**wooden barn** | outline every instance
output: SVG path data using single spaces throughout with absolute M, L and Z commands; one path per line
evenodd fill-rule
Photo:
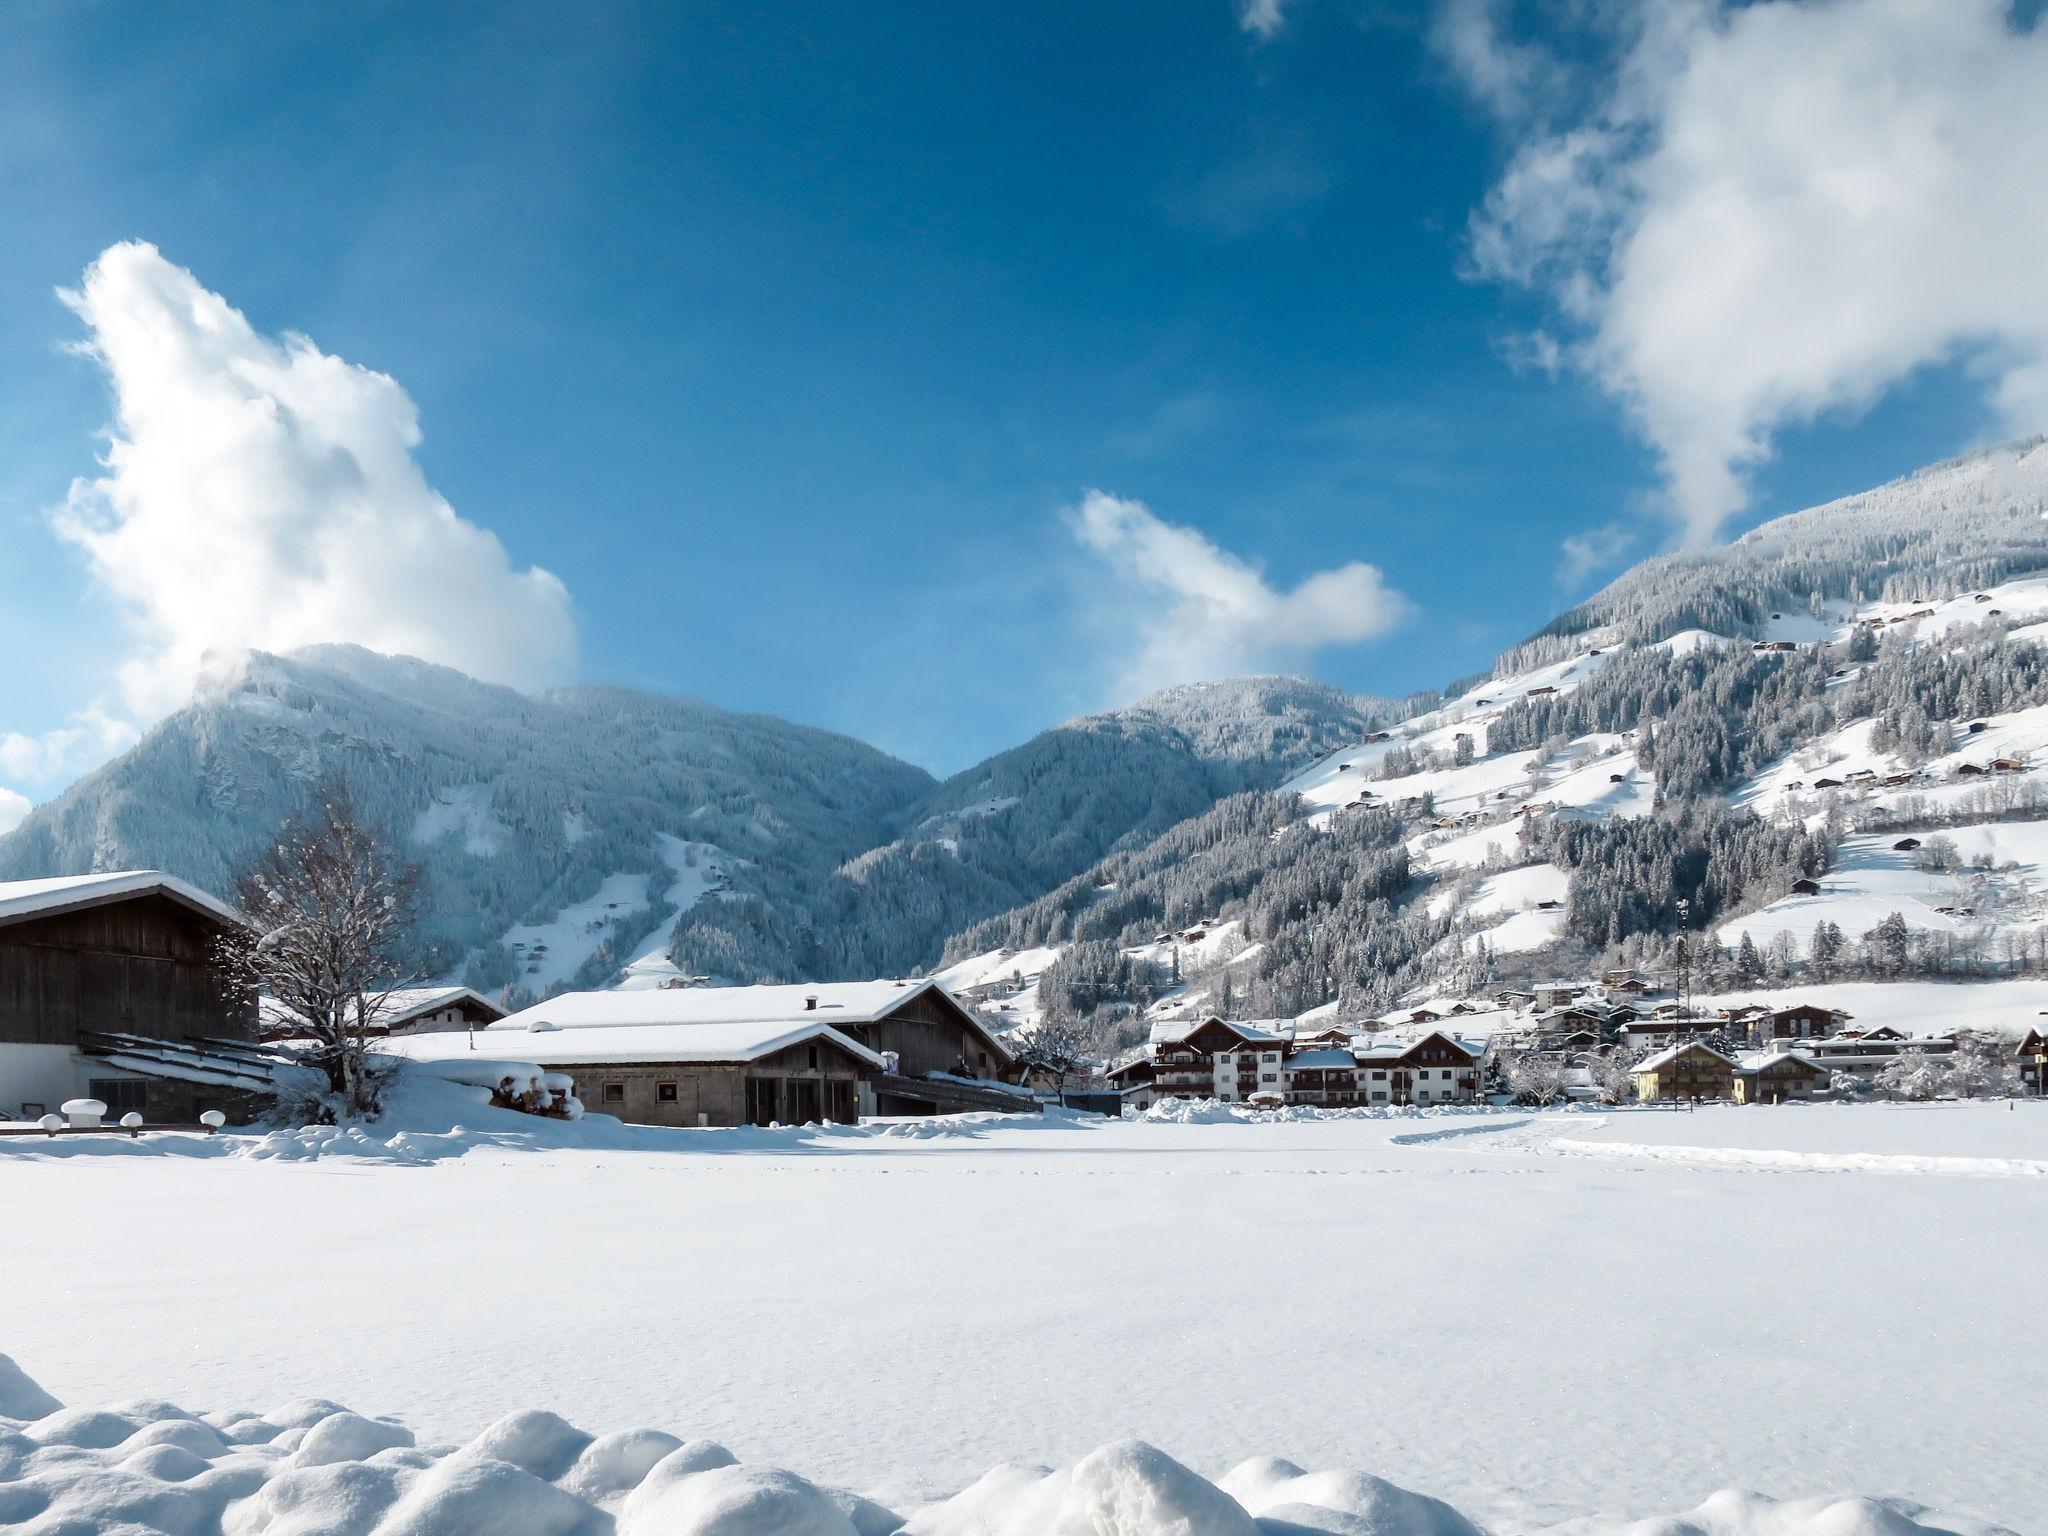
M 695 1126 L 852 1121 L 860 1116 L 1038 1109 L 1036 1098 L 1003 1079 L 1013 1071 L 1013 1056 L 967 1009 L 936 983 L 882 981 L 862 983 L 564 993 L 472 1033 L 443 1031 L 395 1035 L 378 1049 L 416 1060 L 468 1058 L 529 1063 L 572 1076 L 585 1107 L 639 1124 Z
M 178 879 L 152 870 L 0 883 L 0 1118 L 34 1119 L 75 1097 L 100 1098 L 113 1119 L 133 1110 L 153 1124 L 190 1123 L 206 1108 L 236 1109 L 234 1091 L 138 1071 L 103 1047 L 106 1033 L 161 1042 L 196 1039 L 254 1040 L 255 1000 L 226 982 L 214 960 L 215 941 L 240 920 L 225 904 Z

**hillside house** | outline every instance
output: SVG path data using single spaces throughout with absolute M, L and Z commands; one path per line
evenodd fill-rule
M 2012 757 L 1999 757 L 1992 760 L 1990 766 L 1993 771 L 2000 772 L 2023 772 L 2027 765 L 2022 760 Z
M 1533 990 L 1533 1003 L 1540 1010 L 1549 1010 L 1575 1001 L 1590 989 L 1585 983 L 1551 981 L 1536 985 Z
M 154 870 L 0 883 L 0 1117 L 35 1119 L 71 1098 L 90 1097 L 105 1102 L 110 1120 L 134 1111 L 153 1124 L 192 1123 L 206 1109 L 237 1112 L 245 1096 L 228 1086 L 192 1081 L 167 1065 L 145 1070 L 146 1056 L 111 1051 L 95 1039 L 103 1030 L 161 1042 L 204 1039 L 255 1040 L 255 1002 L 223 976 L 215 957 L 218 940 L 242 921 L 226 904 L 179 879 Z
M 1698 1040 L 1669 1047 L 1637 1064 L 1633 1070 L 1639 1099 L 1644 1101 L 1728 1099 L 1732 1094 L 1737 1061 Z
M 972 1013 L 935 982 L 926 980 L 566 993 L 511 1015 L 475 1036 L 445 1032 L 393 1036 L 382 1049 L 414 1060 L 462 1058 L 470 1050 L 569 1074 L 588 1108 L 636 1123 L 693 1126 L 850 1121 L 862 1115 L 907 1115 L 1038 1108 L 1035 1098 L 1003 1078 L 1015 1072 L 1013 1055 Z
M 1794 881 L 1790 888 L 1790 893 L 1794 895 L 1817 895 L 1821 893 L 1821 887 L 1818 881 L 1811 878 L 1803 877 Z
M 1809 1098 L 1826 1089 L 1829 1079 L 1829 1071 L 1804 1053 L 1792 1049 L 1754 1054 L 1738 1062 L 1734 1071 L 1733 1092 L 1736 1102 L 1746 1104 L 1775 1103 Z

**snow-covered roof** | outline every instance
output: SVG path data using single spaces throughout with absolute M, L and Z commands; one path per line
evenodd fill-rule
M 1796 1062 L 1816 1072 L 1827 1071 L 1825 1067 L 1804 1052 L 1791 1050 L 1756 1052 L 1742 1058 L 1737 1064 L 1736 1071 L 1743 1073 L 1755 1073 L 1775 1064 L 1788 1061 Z
M 938 991 L 968 1011 L 932 980 L 864 982 L 567 992 L 510 1015 L 491 1030 L 494 1040 L 506 1029 L 523 1029 L 542 1022 L 567 1030 L 630 1025 L 666 1026 L 732 1023 L 873 1023 L 925 991 Z
M 1352 1050 L 1328 1048 L 1299 1052 L 1288 1063 L 1289 1069 L 1349 1069 L 1358 1064 Z
M 161 894 L 226 924 L 240 924 L 242 919 L 232 908 L 199 888 L 159 870 L 133 870 L 0 883 L 0 923 L 7 923 L 146 894 Z
M 587 1024 L 571 1028 L 555 1027 L 537 1018 L 527 1027 L 514 1027 L 511 1019 L 492 1026 L 487 1033 L 489 1059 L 530 1062 L 541 1066 L 646 1063 L 746 1063 L 811 1040 L 828 1040 L 866 1064 L 880 1068 L 882 1057 L 826 1022 L 738 1021 Z M 394 1036 L 375 1045 L 376 1051 L 423 1063 L 463 1059 L 472 1054 L 467 1031 Z M 619 995 L 636 998 L 659 994 L 629 993 Z
M 373 1011 L 369 1022 L 373 1028 L 395 1028 L 421 1016 L 454 1006 L 466 1000 L 498 1018 L 505 1017 L 504 1010 L 472 989 L 460 986 L 397 989 L 388 994 Z M 266 996 L 259 999 L 259 1016 L 266 1030 L 284 1032 L 293 1029 L 301 1021 L 295 1011 L 278 999 Z
M 1733 1058 L 1699 1041 L 1687 1041 L 1672 1046 L 1634 1065 L 1630 1070 L 1633 1074 L 1656 1070 L 1676 1060 L 1680 1055 L 1696 1051 L 1704 1052 L 1733 1067 L 1737 1064 Z
M 1258 1044 L 1281 1043 L 1293 1038 L 1295 1030 L 1294 1020 L 1276 1019 L 1250 1021 L 1213 1019 L 1247 1040 Z M 1213 1015 L 1193 1019 L 1155 1020 L 1150 1027 L 1149 1040 L 1153 1045 L 1177 1043 L 1211 1021 Z

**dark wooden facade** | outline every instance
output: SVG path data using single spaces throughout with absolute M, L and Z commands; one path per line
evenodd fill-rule
M 157 888 L 96 897 L 87 891 L 76 904 L 0 921 L 0 1115 L 38 1115 L 76 1094 L 103 1100 L 112 1119 L 134 1110 L 152 1124 L 186 1124 L 209 1108 L 242 1118 L 249 1096 L 230 1088 L 144 1076 L 81 1051 L 81 1037 L 108 1030 L 166 1040 L 200 1037 L 254 1039 L 256 1022 L 255 1000 L 223 979 L 213 955 L 223 918 Z
M 112 1029 L 162 1038 L 198 1037 L 254 1038 L 254 1000 L 225 986 L 212 957 L 221 923 L 164 894 L 154 892 L 0 924 L 0 1042 L 76 1046 L 82 1030 Z
M 926 987 L 907 996 L 903 1002 L 871 1023 L 838 1022 L 822 1011 L 819 1017 L 876 1053 L 894 1053 L 897 1059 L 895 1078 L 919 1078 L 933 1075 L 1005 1081 L 1014 1064 L 1010 1054 L 974 1015 L 936 987 Z M 891 1080 L 877 1086 L 875 1112 L 880 1115 L 920 1115 L 943 1111 L 941 1105 L 927 1096 L 912 1097 Z

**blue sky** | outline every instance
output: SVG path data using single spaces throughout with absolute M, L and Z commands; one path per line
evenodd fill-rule
M 1450 6 L 1493 54 L 1459 53 L 1443 7 L 1296 0 L 1264 36 L 1227 0 L 1120 4 L 441 6 L 146 6 L 28 2 L 0 24 L 0 208 L 0 645 L 16 661 L 0 691 L 0 731 L 39 740 L 97 698 L 122 711 L 115 675 L 134 650 L 135 609 L 49 521 L 112 419 L 108 370 L 65 349 L 88 329 L 55 295 L 116 241 L 146 240 L 267 335 L 302 332 L 324 353 L 391 376 L 419 410 L 418 465 L 456 512 L 567 588 L 578 678 L 681 691 L 847 731 L 946 772 L 1169 670 L 1200 614 L 1155 633 L 1175 597 L 1133 551 L 1090 547 L 1073 513 L 1098 488 L 1288 590 L 1313 574 L 1365 561 L 1403 601 L 1360 630 L 1250 619 L 1220 659 L 1300 669 L 1355 690 L 1399 694 L 1477 669 L 1617 567 L 1700 528 L 1665 511 L 1673 482 L 1658 446 L 1748 420 L 1771 444 L 1719 531 L 1885 479 L 2001 430 L 1980 352 L 1930 342 L 1765 409 L 1775 384 L 1743 380 L 1712 425 L 1646 427 L 1623 384 L 1646 370 L 1531 367 L 1530 337 L 1596 329 L 1543 277 L 1474 262 L 1472 220 L 1524 152 L 1598 102 L 1603 60 L 1631 42 L 1550 30 L 1526 6 Z M 23 754 L 3 782 L 43 799 L 84 759 Z M 1605 564 L 1562 573 L 1564 542 L 1592 530 Z M 1990 13 L 1991 47 L 2031 44 L 2021 20 Z M 1489 69 L 1533 60 L 1508 101 Z M 1196 643 L 1191 673 L 1220 664 Z

